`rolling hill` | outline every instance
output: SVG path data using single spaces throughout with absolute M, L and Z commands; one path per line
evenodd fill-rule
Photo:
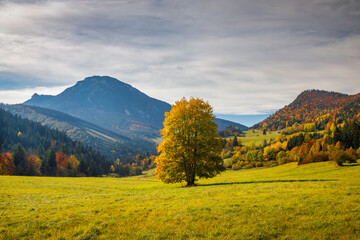
M 28 101 L 24 102 L 25 105 L 32 106 L 37 106 L 51 109 L 66 113 L 97 125 L 117 133 L 128 136 L 141 136 L 149 138 L 154 138 L 159 136 L 159 129 L 163 128 L 164 113 L 171 109 L 171 105 L 165 102 L 150 97 L 129 85 L 111 77 L 105 76 L 92 76 L 78 82 L 73 86 L 65 90 L 61 93 L 55 96 L 34 94 Z M 229 121 L 218 119 L 216 121 L 219 125 L 219 131 L 231 125 L 239 127 L 242 130 L 247 130 L 246 126 Z
M 130 138 L 113 132 L 102 128 L 96 125 L 80 119 L 58 111 L 39 107 L 22 105 L 21 104 L 11 105 L 0 104 L 0 107 L 24 118 L 38 122 L 51 128 L 66 132 L 67 135 L 73 139 L 80 141 L 90 146 L 108 156 L 109 158 L 114 159 L 118 158 L 123 159 L 139 153 L 154 152 L 155 150 L 155 143 L 141 139 L 130 139 Z
M 337 123 L 341 123 L 345 120 L 350 120 L 356 118 L 360 119 L 360 93 L 355 95 L 348 95 L 340 93 L 315 90 L 308 90 L 303 92 L 290 104 L 286 106 L 258 124 L 254 125 L 254 128 L 265 128 L 273 130 L 279 130 L 291 126 L 296 123 L 302 124 L 303 123 L 316 123 L 317 129 L 324 129 L 325 126 L 329 121 Z

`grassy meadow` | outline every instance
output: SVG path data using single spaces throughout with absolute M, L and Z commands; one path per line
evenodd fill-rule
M 188 188 L 178 184 L 163 184 L 151 176 L 142 176 L 123 178 L 72 178 L 0 176 L 0 239 L 275 239 L 360 239 L 360 164 L 338 168 L 332 161 L 298 166 L 293 163 L 272 168 L 231 171 L 226 172 L 212 179 L 198 181 L 199 186 Z
M 263 135 L 263 131 L 255 129 L 254 130 L 250 130 L 244 131 L 243 132 L 245 136 L 239 137 L 236 138 L 239 140 L 241 140 L 242 145 L 248 146 L 251 142 L 252 143 L 256 145 L 263 144 L 265 139 L 266 141 L 275 140 L 279 135 L 280 137 L 281 133 L 280 131 L 275 131 L 269 132 L 268 131 L 266 135 Z M 231 136 L 233 137 L 229 137 L 226 139 L 232 139 L 235 137 Z

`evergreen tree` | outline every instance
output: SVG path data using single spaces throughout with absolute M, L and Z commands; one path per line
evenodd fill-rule
M 24 175 L 26 170 L 26 166 L 25 168 L 26 162 L 25 157 L 26 155 L 25 150 L 21 144 L 19 143 L 15 145 L 13 152 L 13 160 L 15 167 L 15 175 Z
M 37 152 L 37 156 L 41 159 L 44 159 L 44 154 L 45 152 L 43 147 L 42 146 L 38 146 Z
M 233 147 L 239 146 L 238 141 L 236 136 L 234 136 L 233 143 Z
M 56 153 L 53 146 L 52 145 L 46 153 L 44 162 L 42 166 L 43 166 L 43 173 L 46 174 L 44 175 L 55 176 L 56 172 L 57 163 L 56 162 Z

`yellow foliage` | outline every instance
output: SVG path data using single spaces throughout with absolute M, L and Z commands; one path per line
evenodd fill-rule
M 40 158 L 37 155 L 33 154 L 28 154 L 30 155 L 26 156 L 26 166 L 28 170 L 31 170 L 31 174 L 36 175 L 40 175 L 41 173 L 41 168 L 42 162 Z
M 175 103 L 172 107 L 171 111 L 165 113 L 164 127 L 161 131 L 163 142 L 159 144 L 158 151 L 160 154 L 155 160 L 157 167 L 155 172 L 157 178 L 166 183 L 172 183 L 186 181 L 188 185 L 194 185 L 196 177 L 203 178 L 213 177 L 225 168 L 222 165 L 223 162 L 220 156 L 221 151 L 222 141 L 218 137 L 217 125 L 212 121 L 215 119 L 212 108 L 209 103 L 197 98 L 191 98 L 189 101 L 184 98 Z
M 77 171 L 80 163 L 79 162 L 77 158 L 73 155 L 71 155 L 68 160 L 69 162 L 70 167 L 76 171 Z

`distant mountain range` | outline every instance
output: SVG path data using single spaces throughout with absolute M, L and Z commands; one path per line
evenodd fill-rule
M 171 105 L 165 102 L 150 97 L 129 85 L 111 77 L 105 76 L 92 76 L 78 82 L 73 86 L 55 96 L 34 94 L 30 100 L 24 102 L 24 105 L 47 108 L 59 111 L 87 121 L 117 133 L 132 137 L 136 137 L 140 136 L 148 138 L 155 138 L 159 136 L 159 129 L 163 128 L 164 113 L 170 111 Z M 219 131 L 229 126 L 236 126 L 243 130 L 247 130 L 246 126 L 230 121 L 219 119 L 214 120 L 219 126 Z
M 357 118 L 360 121 L 360 93 L 355 95 L 348 95 L 340 93 L 317 90 L 308 90 L 303 92 L 290 104 L 281 109 L 271 116 L 270 117 L 255 125 L 254 128 L 265 128 L 275 130 L 279 130 L 291 126 L 296 123 L 302 124 L 303 123 L 315 123 L 322 128 L 330 121 L 335 123 L 339 123 Z
M 227 114 L 215 114 L 215 116 L 221 119 L 222 119 L 234 122 L 240 123 L 248 127 L 252 127 L 253 125 L 258 123 L 264 120 L 277 111 L 275 110 L 265 114 L 241 115 Z

